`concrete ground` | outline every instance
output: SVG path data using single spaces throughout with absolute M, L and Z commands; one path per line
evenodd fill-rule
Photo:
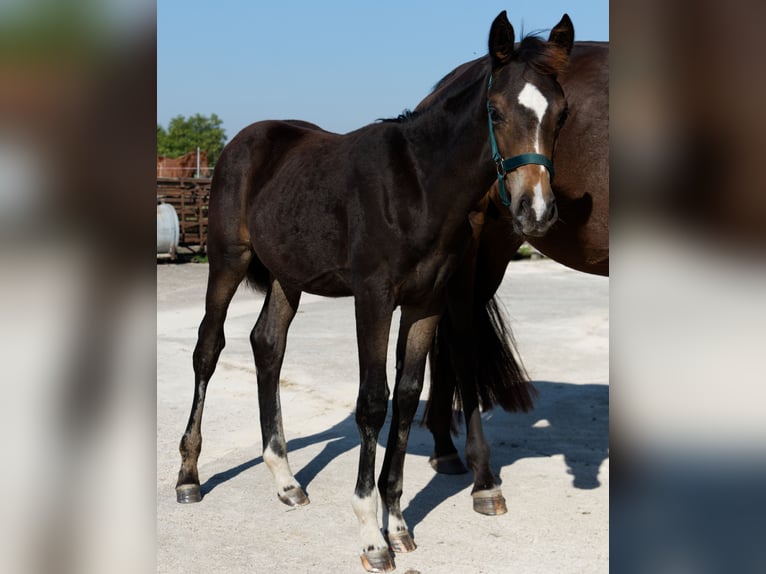
M 162 263 L 157 265 L 157 572 L 162 573 L 362 573 L 356 519 L 350 506 L 358 459 L 358 436 L 353 413 L 359 381 L 352 300 L 304 296 L 291 329 L 282 375 L 281 395 L 291 468 L 311 499 L 310 505 L 292 510 L 278 501 L 270 473 L 262 462 L 255 375 L 248 337 L 261 306 L 262 296 L 242 285 L 231 306 L 225 328 L 227 344 L 208 390 L 203 426 L 203 448 L 199 466 L 204 498 L 200 504 L 176 504 L 174 487 L 180 461 L 178 442 L 188 419 L 193 390 L 192 353 L 202 315 L 207 265 Z M 512 262 L 500 290 L 524 362 L 540 394 L 535 411 L 529 414 L 511 414 L 496 410 L 484 414 L 484 428 L 491 447 L 493 467 L 501 478 L 509 512 L 494 518 L 472 512 L 471 475 L 436 475 L 427 462 L 433 444 L 426 428 L 413 427 L 406 462 L 402 508 L 418 547 L 413 553 L 396 555 L 397 573 L 496 573 L 533 574 L 604 573 L 608 572 L 609 414 L 608 336 L 609 332 L 608 279 L 574 272 L 550 260 Z M 393 384 L 394 331 L 389 352 L 389 384 Z M 378 469 L 384 455 L 379 447 Z M 464 433 L 455 442 L 462 448 Z M 425 389 L 417 421 L 425 403 Z

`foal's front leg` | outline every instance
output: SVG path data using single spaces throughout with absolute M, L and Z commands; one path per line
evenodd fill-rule
M 389 393 L 386 376 L 386 359 L 390 326 L 394 305 L 387 297 L 366 293 L 355 297 L 356 319 L 360 374 L 360 385 L 356 411 L 356 419 L 361 442 L 357 480 L 352 505 L 359 523 L 362 548 L 361 562 L 366 570 L 372 572 L 394 570 L 394 564 L 386 542 L 380 531 L 377 512 L 377 494 L 374 480 L 377 439 L 385 420 Z
M 417 408 L 423 385 L 426 357 L 440 316 L 435 312 L 407 307 L 403 307 L 397 347 L 397 378 L 394 391 L 392 419 L 386 451 L 378 485 L 384 504 L 384 524 L 391 549 L 396 552 L 409 552 L 415 550 L 416 546 L 402 515 L 400 501 L 403 490 L 403 469 L 409 433 Z

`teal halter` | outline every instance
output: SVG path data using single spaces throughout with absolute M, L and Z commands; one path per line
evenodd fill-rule
M 549 173 L 549 179 L 552 184 L 554 176 L 554 170 L 552 160 L 542 154 L 534 153 L 526 153 L 514 156 L 507 159 L 503 158 L 498 149 L 493 127 L 490 109 L 489 98 L 487 104 L 490 140 L 492 154 L 492 158 L 496 165 L 498 181 L 500 193 L 500 201 L 506 207 L 510 207 L 510 200 L 507 195 L 504 183 L 504 177 L 507 173 L 527 164 L 537 164 L 546 167 Z M 490 75 L 488 87 L 488 92 L 492 85 L 492 75 Z

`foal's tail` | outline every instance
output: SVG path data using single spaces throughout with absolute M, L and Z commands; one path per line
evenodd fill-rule
M 533 399 L 537 394 L 522 363 L 517 357 L 516 344 L 511 331 L 494 295 L 486 305 L 475 310 L 473 340 L 476 363 L 468 366 L 473 369 L 473 380 L 481 409 L 486 411 L 497 405 L 510 412 L 527 412 L 533 408 Z M 431 385 L 424 420 L 428 422 L 430 416 L 446 416 L 431 413 L 433 393 L 436 387 L 454 389 L 453 408 L 460 410 L 462 403 L 453 365 L 459 364 L 459 353 L 465 353 L 465 349 L 455 342 L 452 322 L 446 313 L 439 323 L 430 354 Z M 453 432 L 457 432 L 457 421 L 453 419 L 451 424 Z
M 252 288 L 262 293 L 266 293 L 271 283 L 271 273 L 263 264 L 253 252 L 247 271 L 247 284 Z

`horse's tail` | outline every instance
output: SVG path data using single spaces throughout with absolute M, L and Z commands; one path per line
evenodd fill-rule
M 515 412 L 527 412 L 534 407 L 533 400 L 537 395 L 537 391 L 531 384 L 527 373 L 518 354 L 515 339 L 495 296 L 493 296 L 476 319 L 476 328 L 478 344 L 476 353 L 477 383 L 481 408 L 486 411 L 498 403 L 505 411 Z
M 486 412 L 498 404 L 506 411 L 518 411 L 527 412 L 533 408 L 533 400 L 538 393 L 529 381 L 529 377 L 517 353 L 515 339 L 494 295 L 486 305 L 475 310 L 473 340 L 475 355 L 474 374 L 472 378 L 481 409 Z M 431 347 L 430 358 L 431 385 L 424 420 L 428 421 L 432 405 L 433 389 L 438 386 L 454 389 L 453 408 L 460 410 L 462 402 L 453 366 L 458 358 L 458 353 L 464 353 L 465 349 L 454 343 L 453 325 L 446 313 L 440 321 Z M 451 426 L 454 433 L 457 429 L 457 422 L 453 417 Z

